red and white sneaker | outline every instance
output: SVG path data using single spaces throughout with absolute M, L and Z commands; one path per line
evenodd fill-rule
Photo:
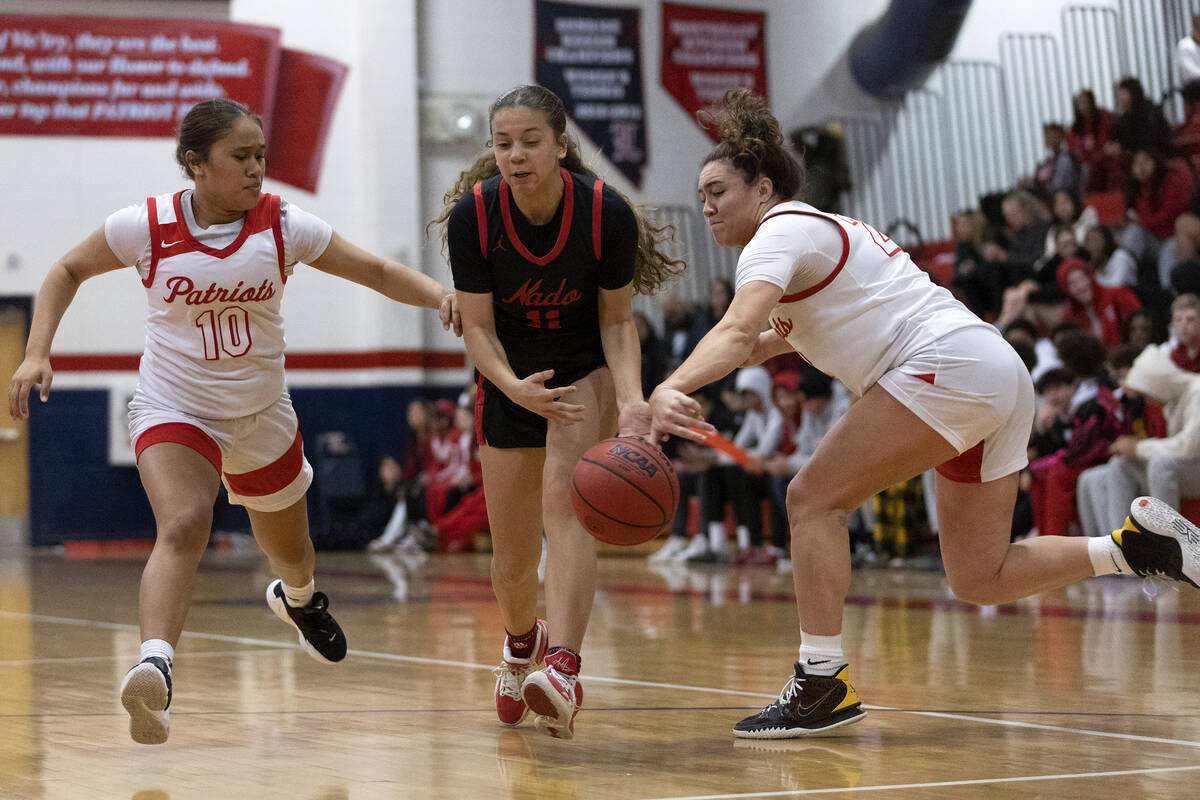
M 526 718 L 529 708 L 522 696 L 522 687 L 527 678 L 545 658 L 548 647 L 548 636 L 547 623 L 539 618 L 536 622 L 537 632 L 532 656 L 524 658 L 514 656 L 511 651 L 509 636 L 505 637 L 502 664 L 493 671 L 498 676 L 494 691 L 497 714 L 500 722 L 508 726 L 517 726 Z
M 525 681 L 522 693 L 525 703 L 537 714 L 535 725 L 537 729 L 555 738 L 564 739 L 573 739 L 573 724 L 583 699 L 583 691 L 574 664 L 576 657 L 568 651 L 559 651 L 547 657 L 545 669 L 531 673 Z

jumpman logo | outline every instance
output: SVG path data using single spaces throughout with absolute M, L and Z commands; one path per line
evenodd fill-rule
M 492 252 L 495 252 L 505 250 L 503 238 L 502 237 L 498 239 L 496 244 Z

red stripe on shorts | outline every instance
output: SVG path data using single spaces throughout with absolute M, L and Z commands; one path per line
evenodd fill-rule
M 237 495 L 247 497 L 261 497 L 273 494 L 287 487 L 299 475 L 303 468 L 303 450 L 301 434 L 297 431 L 294 441 L 287 451 L 278 459 L 270 464 L 252 471 L 235 475 L 226 473 L 224 477 L 230 491 Z
M 478 445 L 483 446 L 487 445 L 486 437 L 483 430 L 482 421 L 485 391 L 484 388 L 484 379 L 481 373 L 478 377 L 476 398 L 474 412 L 476 441 Z
M 985 443 L 981 441 L 976 445 L 937 467 L 938 473 L 951 480 L 963 483 L 981 483 L 981 468 Z
M 172 422 L 152 426 L 140 435 L 134 445 L 136 460 L 146 448 L 156 443 L 176 443 L 192 449 L 207 459 L 219 473 L 222 467 L 222 458 L 219 446 L 202 429 L 187 423 Z

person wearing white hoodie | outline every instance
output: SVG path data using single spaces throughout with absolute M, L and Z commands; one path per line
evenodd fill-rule
M 1142 395 L 1161 404 L 1167 428 L 1167 437 L 1139 439 L 1128 435 L 1117 438 L 1110 447 L 1113 457 L 1097 471 L 1093 478 L 1079 483 L 1078 505 L 1084 534 L 1095 536 L 1105 535 L 1120 524 L 1134 498 L 1148 493 L 1177 508 L 1182 497 L 1200 496 L 1200 375 L 1181 370 L 1163 347 L 1147 347 L 1136 359 L 1123 381 L 1124 392 Z
M 732 561 L 744 562 L 752 560 L 762 543 L 762 501 L 767 495 L 762 464 L 778 446 L 784 428 L 782 415 L 771 399 L 772 380 L 769 372 L 760 365 L 738 369 L 735 378 L 735 390 L 739 398 L 742 420 L 732 442 L 750 456 L 750 464 L 743 468 L 724 453 L 718 454 L 716 465 L 707 473 L 701 500 L 701 514 L 707 539 L 697 536 L 684 558 L 690 562 L 713 563 Z M 726 543 L 725 504 L 732 502 L 736 521 L 737 554 L 729 553 Z

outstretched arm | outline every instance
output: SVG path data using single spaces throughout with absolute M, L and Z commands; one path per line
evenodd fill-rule
M 431 277 L 402 264 L 373 255 L 344 239 L 335 231 L 322 255 L 311 262 L 311 266 L 329 274 L 344 278 L 376 291 L 394 300 L 410 305 L 438 310 L 443 327 L 447 330 L 453 329 L 456 335 L 462 335 L 462 326 L 455 293 Z
M 56 262 L 49 271 L 37 295 L 24 361 L 14 373 L 9 392 L 9 413 L 13 419 L 28 419 L 28 397 L 33 385 L 40 385 L 40 398 L 44 403 L 48 400 L 53 376 L 50 361 L 51 344 L 62 318 L 73 299 L 80 284 L 86 279 L 124 266 L 110 248 L 102 226 Z
M 774 284 L 755 280 L 744 285 L 735 293 L 732 303 L 720 321 L 704 336 L 684 362 L 654 390 L 649 400 L 653 417 L 652 435 L 674 434 L 701 443 L 704 439 L 704 432 L 714 430 L 700 415 L 699 404 L 686 395 L 725 376 L 746 362 L 758 343 L 771 310 L 782 295 L 783 290 Z

